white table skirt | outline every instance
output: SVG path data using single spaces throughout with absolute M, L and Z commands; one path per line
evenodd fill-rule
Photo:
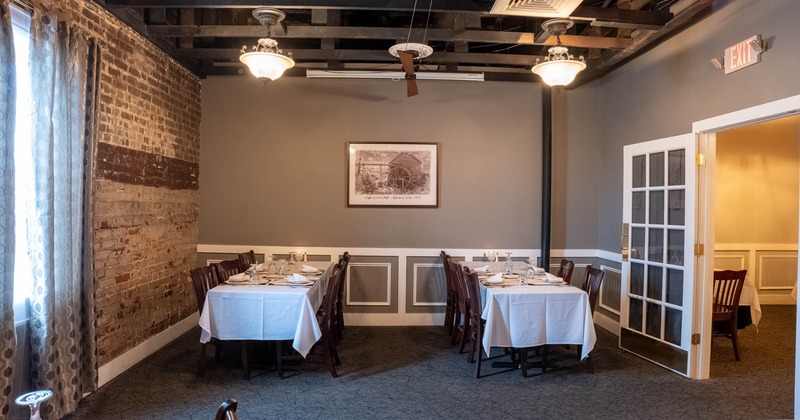
M 587 294 L 576 287 L 536 286 L 486 287 L 483 316 L 486 321 L 486 326 L 483 338 L 483 344 L 488 356 L 491 347 L 532 347 L 547 344 L 567 344 L 582 345 L 581 360 L 589 354 L 596 342 L 596 336 Z
M 293 347 L 304 357 L 321 337 L 321 333 L 316 317 L 316 313 L 321 304 L 333 266 L 330 262 L 304 262 L 325 270 L 312 287 L 303 287 L 252 285 L 247 286 L 223 284 L 209 290 L 199 322 L 202 331 L 200 341 L 206 343 L 213 337 L 223 340 L 293 340 Z

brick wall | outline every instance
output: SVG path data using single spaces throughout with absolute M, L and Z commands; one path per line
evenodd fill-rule
M 91 0 L 45 0 L 41 4 L 98 41 L 103 49 L 98 124 L 98 157 L 95 170 L 95 197 L 94 240 L 98 329 L 99 363 L 103 365 L 196 311 L 194 293 L 188 278 L 188 270 L 196 264 L 199 202 L 198 181 L 200 107 L 200 80 Z

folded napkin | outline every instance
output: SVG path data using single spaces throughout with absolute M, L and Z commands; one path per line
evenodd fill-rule
M 498 273 L 490 277 L 486 280 L 488 283 L 501 283 L 504 281 L 502 273 Z
M 474 272 L 487 272 L 490 266 L 488 265 L 483 265 L 485 266 L 476 267 L 471 270 Z
M 287 276 L 287 281 L 290 283 L 308 283 L 309 279 L 304 276 L 295 273 L 288 277 Z
M 535 274 L 545 274 L 545 269 L 540 267 L 534 267 L 533 269 Z
M 302 272 L 311 273 L 315 273 L 319 271 L 319 269 L 315 267 L 307 265 L 304 264 L 301 269 Z
M 240 282 L 246 281 L 250 280 L 250 274 L 248 273 L 239 273 L 230 276 L 227 281 Z

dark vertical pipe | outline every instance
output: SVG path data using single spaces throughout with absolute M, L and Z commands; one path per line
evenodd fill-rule
M 541 235 L 541 266 L 549 272 L 550 262 L 551 217 L 551 192 L 552 170 L 552 89 L 548 86 L 542 84 L 542 187 Z

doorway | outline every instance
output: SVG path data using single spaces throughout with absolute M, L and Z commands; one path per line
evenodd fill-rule
M 764 359 L 759 353 L 768 348 L 757 332 L 762 313 L 761 304 L 795 305 L 795 299 L 790 295 L 797 278 L 798 256 L 798 199 L 800 188 L 800 114 L 750 124 L 719 131 L 709 143 L 715 150 L 714 175 L 714 215 L 713 268 L 720 270 L 747 270 L 747 279 L 741 295 L 739 317 L 739 351 L 744 359 Z M 745 368 L 749 363 L 737 363 L 733 355 L 731 339 L 718 338 L 713 341 L 711 376 L 718 377 L 726 372 Z M 772 340 L 786 342 L 780 335 L 792 334 L 781 327 L 780 331 L 768 330 L 760 336 L 770 335 Z M 771 307 L 769 313 L 772 317 L 792 315 L 786 308 Z

